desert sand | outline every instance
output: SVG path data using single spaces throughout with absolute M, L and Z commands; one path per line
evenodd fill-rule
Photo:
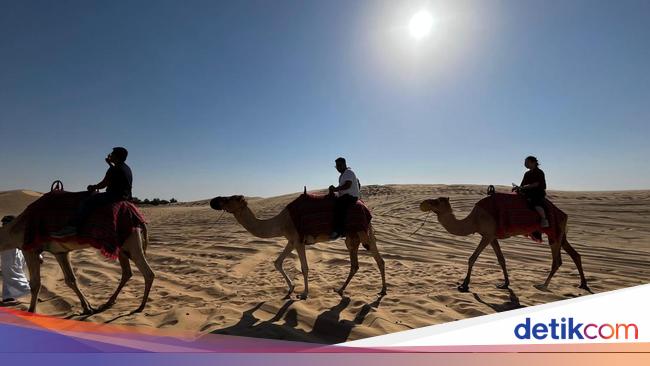
M 479 236 L 458 237 L 448 234 L 433 217 L 412 237 L 425 215 L 417 208 L 422 199 L 449 196 L 458 218 L 466 216 L 476 201 L 484 196 L 486 187 L 474 185 L 387 185 L 363 187 L 363 198 L 371 209 L 379 247 L 386 261 L 388 294 L 379 301 L 376 295 L 381 285 L 378 269 L 365 250 L 360 251 L 361 267 L 342 298 L 332 291 L 345 280 L 349 267 L 348 257 L 343 240 L 309 246 L 307 252 L 310 269 L 310 298 L 306 300 L 283 300 L 286 285 L 272 263 L 286 243 L 280 239 L 258 239 L 248 233 L 227 213 L 217 223 L 220 213 L 209 208 L 206 201 L 142 209 L 150 222 L 151 242 L 147 254 L 151 266 L 157 275 L 147 308 L 141 314 L 130 314 L 139 304 L 144 284 L 138 269 L 112 309 L 90 316 L 80 316 L 81 308 L 75 295 L 64 283 L 62 273 L 52 255 L 46 253 L 38 312 L 47 315 L 96 322 L 192 331 L 198 334 L 216 333 L 326 343 L 335 343 L 441 323 L 590 294 L 578 288 L 578 272 L 568 256 L 563 252 L 563 264 L 546 292 L 532 286 L 543 282 L 551 265 L 550 248 L 521 237 L 501 241 L 511 280 L 510 291 L 494 288 L 503 277 L 493 252 L 488 247 L 474 266 L 470 293 L 459 293 L 456 288 L 466 272 L 468 258 L 478 243 Z M 549 191 L 549 198 L 569 215 L 569 240 L 582 256 L 585 271 L 592 290 L 598 293 L 650 282 L 650 191 L 586 192 Z M 70 254 L 80 287 L 95 308 L 104 303 L 118 284 L 120 276 L 118 264 L 89 249 Z M 31 191 L 0 192 L 0 214 L 17 214 L 39 195 Z M 260 218 L 272 217 L 300 193 L 270 198 L 251 198 L 248 203 Z M 288 275 L 295 280 L 297 294 L 303 289 L 297 256 L 293 254 L 285 263 Z M 12 307 L 25 310 L 30 297 L 25 297 Z

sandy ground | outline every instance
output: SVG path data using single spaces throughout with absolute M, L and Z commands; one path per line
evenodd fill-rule
M 551 264 L 549 247 L 519 237 L 501 241 L 510 274 L 511 290 L 495 289 L 502 276 L 493 252 L 488 247 L 474 268 L 470 293 L 460 293 L 455 289 L 466 273 L 467 260 L 479 241 L 479 236 L 456 237 L 446 233 L 433 217 L 414 237 L 408 237 L 420 224 L 424 216 L 417 206 L 423 199 L 449 196 L 458 218 L 464 217 L 484 194 L 486 187 L 465 185 L 391 185 L 364 187 L 364 198 L 373 212 L 379 247 L 386 261 L 388 295 L 380 299 L 375 295 L 380 288 L 379 272 L 373 260 L 364 250 L 360 254 L 361 268 L 348 288 L 347 297 L 342 298 L 332 291 L 345 279 L 349 269 L 348 255 L 342 240 L 310 246 L 307 252 L 310 269 L 310 298 L 304 301 L 283 300 L 286 285 L 272 263 L 285 244 L 283 239 L 258 239 L 249 234 L 227 213 L 217 222 L 220 212 L 211 210 L 204 202 L 167 207 L 143 208 L 150 222 L 151 243 L 147 255 L 157 276 L 147 308 L 141 314 L 130 314 L 139 304 L 143 289 L 142 277 L 134 266 L 134 276 L 112 309 L 87 317 L 78 315 L 81 309 L 76 296 L 64 283 L 62 274 L 51 254 L 44 254 L 43 283 L 38 311 L 44 314 L 88 321 L 260 337 L 330 343 L 341 342 L 586 295 L 586 291 L 578 289 L 578 272 L 568 256 L 563 253 L 563 264 L 546 292 L 532 286 L 544 281 Z M 621 191 L 617 192 L 550 192 L 550 198 L 569 215 L 569 240 L 582 256 L 585 270 L 592 289 L 597 293 L 650 282 L 650 191 Z M 81 288 L 95 307 L 107 300 L 119 281 L 119 264 L 107 260 L 91 249 L 71 254 Z M 31 191 L 0 192 L 0 214 L 16 213 L 38 196 Z M 249 204 L 261 219 L 271 217 L 298 194 L 265 199 L 251 199 Z M 303 290 L 297 257 L 292 254 L 285 263 L 289 275 L 297 283 L 296 292 Z M 25 297 L 14 308 L 26 309 L 29 297 Z

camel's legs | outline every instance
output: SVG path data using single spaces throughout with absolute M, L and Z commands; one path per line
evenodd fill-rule
M 285 298 L 289 298 L 293 291 L 295 286 L 291 280 L 285 272 L 283 267 L 283 263 L 286 258 L 291 252 L 293 249 L 294 245 L 293 241 L 290 240 L 285 247 L 274 263 L 275 268 L 280 272 L 286 282 L 288 286 L 288 292 Z
M 120 251 L 119 257 L 118 257 L 121 268 L 122 273 L 119 285 L 115 291 L 109 299 L 101 308 L 103 310 L 110 308 L 115 303 L 118 296 L 122 289 L 126 284 L 132 276 L 132 272 L 129 259 L 125 254 L 124 251 Z
M 541 287 L 542 289 L 546 289 L 550 283 L 553 276 L 562 263 L 561 258 L 561 251 L 560 253 L 561 245 L 561 241 L 557 240 L 553 240 L 549 239 L 551 247 L 552 259 L 552 264 L 550 272 L 545 282 Z
M 122 250 L 126 251 L 138 269 L 143 275 L 145 282 L 145 289 L 142 302 L 139 308 L 133 312 L 141 312 L 144 308 L 148 299 L 149 293 L 150 292 L 155 275 L 148 263 L 143 252 L 142 240 L 139 231 L 134 231 L 124 244 Z
M 497 288 L 503 289 L 507 289 L 509 285 L 509 279 L 507 271 L 506 263 L 505 258 L 501 250 L 498 240 L 495 239 L 490 243 L 496 255 L 499 264 L 503 272 L 504 278 L 504 282 L 501 284 L 497 284 Z
M 38 296 L 41 286 L 40 269 L 40 265 L 39 254 L 33 251 L 23 251 L 24 256 L 28 267 L 30 278 L 29 283 L 31 291 L 31 297 L 30 306 L 28 311 L 33 313 L 36 311 L 36 307 L 38 300 Z
M 365 233 L 359 233 L 360 240 L 367 245 L 370 251 L 378 266 L 381 275 L 382 285 L 382 289 L 378 294 L 382 296 L 386 294 L 387 288 L 385 277 L 385 264 L 383 259 L 380 254 L 376 243 L 376 239 L 374 235 L 374 229 L 370 226 L 369 235 L 370 236 L 366 236 Z
M 359 269 L 358 254 L 358 250 L 359 242 L 358 238 L 353 238 L 352 235 L 348 235 L 345 240 L 346 246 L 348 250 L 350 258 L 350 270 L 349 274 L 347 278 L 341 287 L 336 291 L 339 295 L 343 296 L 343 292 L 353 277 Z
M 587 282 L 583 269 L 581 261 L 581 257 L 577 251 L 571 246 L 567 239 L 565 234 L 562 240 L 562 247 L 566 252 L 572 259 L 576 266 L 579 272 L 581 280 L 580 288 L 590 291 Z
M 62 253 L 53 253 L 59 265 L 63 272 L 66 285 L 72 289 L 78 297 L 81 303 L 83 310 L 83 314 L 92 314 L 94 310 L 78 287 L 76 278 L 69 260 L 69 252 Z
M 298 297 L 302 299 L 307 299 L 309 290 L 308 287 L 308 270 L 309 272 L 308 265 L 306 255 L 306 249 L 304 244 L 298 243 L 296 246 L 296 248 L 299 258 L 301 266 L 301 271 L 303 275 L 304 283 L 304 291 Z
M 489 244 L 494 240 L 492 238 L 482 237 L 481 241 L 473 253 L 470 257 L 468 261 L 468 269 L 467 274 L 462 284 L 458 286 L 458 290 L 462 292 L 466 292 L 469 290 L 469 286 L 471 274 L 472 269 L 475 262 L 481 253 L 485 248 Z

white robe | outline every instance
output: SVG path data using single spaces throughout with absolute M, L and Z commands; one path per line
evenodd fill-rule
M 25 275 L 23 269 L 25 265 L 25 261 L 22 252 L 17 249 L 12 249 L 0 252 L 0 266 L 2 273 L 3 284 L 2 295 L 2 299 L 14 298 L 15 299 L 30 293 L 30 289 L 29 282 Z

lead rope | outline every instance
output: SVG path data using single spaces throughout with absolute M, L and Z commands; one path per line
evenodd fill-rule
M 221 219 L 225 213 L 227 211 L 223 210 L 222 211 L 217 220 L 215 224 L 213 225 L 216 226 L 220 223 Z
M 432 211 L 429 211 L 425 217 L 421 225 L 412 233 L 408 236 L 409 238 L 416 234 L 426 223 Z

